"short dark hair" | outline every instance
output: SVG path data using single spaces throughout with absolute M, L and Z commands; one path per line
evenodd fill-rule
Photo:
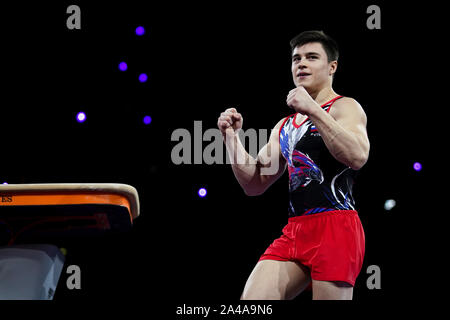
M 291 54 L 297 46 L 301 46 L 308 43 L 317 42 L 321 43 L 326 53 L 328 58 L 328 62 L 338 60 L 339 56 L 338 45 L 331 37 L 327 35 L 322 31 L 318 31 L 312 30 L 314 31 L 305 31 L 299 34 L 293 38 L 290 42 L 291 50 Z

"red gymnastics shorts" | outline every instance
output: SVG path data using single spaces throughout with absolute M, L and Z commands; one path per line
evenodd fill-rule
M 338 281 L 345 282 L 354 287 L 355 281 L 361 270 L 365 251 L 365 237 L 362 225 L 356 211 L 350 210 L 336 210 L 309 215 L 289 218 L 288 223 L 282 230 L 282 236 L 273 242 L 261 257 L 259 261 L 264 260 L 295 261 L 309 268 L 312 280 L 327 281 Z

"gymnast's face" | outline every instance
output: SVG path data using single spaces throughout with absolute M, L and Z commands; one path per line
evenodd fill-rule
M 321 43 L 317 42 L 311 42 L 295 48 L 292 53 L 292 64 L 291 69 L 294 82 L 296 86 L 304 86 L 309 91 L 319 90 L 327 84 L 332 82 L 332 76 L 336 70 L 337 66 L 337 61 L 328 62 L 328 57 Z

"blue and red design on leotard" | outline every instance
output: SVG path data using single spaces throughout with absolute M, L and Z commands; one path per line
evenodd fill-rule
M 322 212 L 338 210 L 354 210 L 355 203 L 352 194 L 353 180 L 357 172 L 337 161 L 329 152 L 318 130 L 309 118 L 299 125 L 295 123 L 297 113 L 286 118 L 280 130 L 279 137 L 281 152 L 287 161 L 289 176 L 289 216 L 309 215 Z M 340 96 L 321 106 L 328 113 L 334 101 L 342 97 Z
M 308 184 L 313 180 L 321 182 L 323 181 L 323 175 L 319 167 L 306 155 L 297 150 L 293 150 L 291 158 L 291 165 L 288 165 L 289 176 L 290 186 L 290 190 L 296 190 L 299 186 L 304 187 Z

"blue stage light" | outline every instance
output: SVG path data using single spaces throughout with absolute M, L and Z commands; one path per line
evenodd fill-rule
M 81 123 L 85 121 L 86 119 L 86 114 L 84 112 L 80 112 L 78 113 L 76 118 L 79 123 Z
M 150 116 L 146 115 L 147 116 L 144 116 L 143 120 L 144 124 L 148 125 L 149 124 L 151 123 L 152 119 Z
M 140 26 L 138 26 L 135 31 L 136 33 L 136 35 L 140 36 L 144 35 L 145 31 L 144 27 Z
M 139 75 L 139 81 L 142 82 L 142 83 L 147 81 L 148 77 L 145 73 L 143 73 Z
M 198 192 L 198 195 L 203 198 L 204 197 L 206 196 L 207 192 L 208 191 L 204 188 L 200 188 Z
M 120 62 L 119 65 L 119 70 L 124 71 L 128 70 L 127 69 L 127 64 L 124 62 Z
M 422 169 L 422 164 L 418 162 L 415 162 L 413 166 L 414 170 L 419 171 L 423 170 Z

